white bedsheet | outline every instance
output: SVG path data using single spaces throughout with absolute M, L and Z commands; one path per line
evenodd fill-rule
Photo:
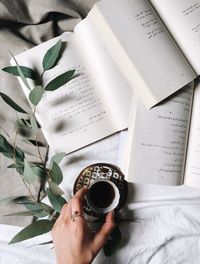
M 102 251 L 97 257 L 93 263 L 100 264 L 127 264 L 131 263 L 138 264 L 148 263 L 159 264 L 181 264 L 185 263 L 192 264 L 200 263 L 200 191 L 190 187 L 182 186 L 174 187 L 133 184 L 129 184 L 129 194 L 126 206 L 122 209 L 121 216 L 125 219 L 137 220 L 137 222 L 126 222 L 121 226 L 122 236 L 121 244 L 117 253 L 109 258 L 105 258 Z M 0 264 L 16 264 L 55 263 L 54 253 L 50 246 L 31 246 L 39 243 L 50 240 L 50 233 L 37 238 L 31 239 L 15 245 L 8 245 L 8 241 L 22 228 L 13 226 L 0 225 Z M 67 194 L 66 198 L 70 197 L 74 180 L 82 168 L 94 162 L 109 162 L 117 164 L 118 160 L 119 140 L 119 134 L 115 135 L 72 154 L 62 164 L 66 169 L 66 174 L 62 187 Z

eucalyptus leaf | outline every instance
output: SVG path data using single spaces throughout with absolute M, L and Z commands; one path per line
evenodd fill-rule
M 47 174 L 44 168 L 40 167 L 41 166 L 37 166 L 33 165 L 35 166 L 31 166 L 31 168 L 34 174 L 39 177 L 42 178 L 47 178 Z
M 53 165 L 51 170 L 50 172 L 50 176 L 52 181 L 59 185 L 62 181 L 63 179 L 63 175 L 61 170 L 58 164 L 54 161 L 53 160 Z
M 16 161 L 16 168 L 17 172 L 21 175 L 23 175 L 24 169 L 24 162 L 22 162 L 18 161 L 20 162 Z
M 17 104 L 7 95 L 1 92 L 0 91 L 0 95 L 5 102 L 12 108 L 18 112 L 26 114 L 28 113 Z
M 35 222 L 26 227 L 22 230 L 16 235 L 14 237 L 10 242 L 9 244 L 13 244 L 19 242 L 32 238 L 36 236 L 38 236 L 48 232 L 52 229 L 55 222 L 54 221 L 44 220 L 39 220 Z
M 33 216 L 31 215 L 37 216 L 35 215 L 45 212 L 41 210 L 37 210 L 39 211 L 23 211 L 15 213 L 7 214 L 2 216 Z
M 17 70 L 19 74 L 20 78 L 21 76 L 22 81 L 26 87 L 30 90 L 31 90 L 31 88 L 22 71 L 17 61 L 11 52 L 10 53 L 16 64 Z
M 24 204 L 25 208 L 32 212 L 34 216 L 39 217 L 37 218 L 41 217 L 45 217 L 52 213 L 53 209 L 53 208 L 43 203 L 35 202 L 33 203 L 26 203 Z
M 105 256 L 108 257 L 112 255 L 116 252 L 119 247 L 121 239 L 121 232 L 119 228 L 120 227 L 115 227 L 115 228 L 112 232 L 110 236 L 110 239 L 108 239 L 103 249 Z
M 44 203 L 38 202 L 36 202 L 25 196 L 21 196 L 23 197 L 18 197 L 13 200 L 16 204 L 19 204 L 24 205 L 25 208 L 34 213 L 38 211 L 42 211 L 43 215 L 42 217 L 46 216 L 52 213 L 53 212 L 53 208 L 50 206 Z
M 29 120 L 27 119 L 26 119 L 20 118 L 22 119 L 17 119 L 16 123 L 18 128 L 29 129 L 31 129 L 32 128 Z
M 62 196 L 56 195 L 53 193 L 48 189 L 47 190 L 47 194 L 50 202 L 53 207 L 56 211 L 56 212 L 60 213 L 61 210 L 63 206 L 66 202 L 66 201 Z
M 26 182 L 30 184 L 34 182 L 35 178 L 35 174 L 34 174 L 32 169 L 27 160 L 24 160 L 24 171 L 23 175 Z
M 30 115 L 30 121 L 32 128 L 35 133 L 37 132 L 39 128 L 34 116 L 32 115 Z
M 21 175 L 23 175 L 24 169 L 24 165 L 22 166 L 18 164 L 16 164 L 16 171 Z
M 21 161 L 17 162 L 16 160 L 16 162 L 8 166 L 7 168 L 15 168 L 20 175 L 23 175 L 24 169 L 24 162 L 19 162 Z
M 27 139 L 26 141 L 30 143 L 35 146 L 37 146 L 44 147 L 45 145 L 41 142 L 37 140 Z
M 6 167 L 9 168 L 16 168 L 16 164 L 14 163 L 13 163 L 8 166 Z
M 40 80 L 37 72 L 34 70 L 30 68 L 25 66 L 20 66 L 19 64 L 19 67 L 24 75 L 25 78 L 29 78 L 33 80 Z M 15 76 L 20 76 L 20 75 L 18 71 L 17 66 L 9 66 L 2 69 L 2 70 L 6 72 Z
M 48 216 L 50 214 L 48 212 L 44 211 L 40 210 L 42 211 L 37 210 L 39 211 L 32 211 L 32 213 L 35 217 L 39 218 L 43 218 Z
M 0 134 L 0 153 L 1 153 L 6 157 L 11 159 L 15 159 L 17 161 L 23 161 L 24 159 L 24 154 L 22 150 L 20 148 L 16 147 L 14 148 L 7 140 L 4 136 Z
M 12 197 L 7 197 L 0 200 L 0 203 L 7 202 L 13 202 L 17 204 L 19 203 L 15 201 L 22 199 L 26 199 L 24 198 L 26 197 L 27 200 L 28 198 L 29 197 L 23 196 L 18 197 L 20 196 L 10 196 Z
M 13 202 L 15 202 L 17 204 L 25 204 L 28 203 L 26 204 L 34 203 L 36 203 L 29 198 L 30 197 L 24 196 L 20 196 L 15 198 L 14 197 Z
M 7 140 L 3 135 L 0 135 L 0 153 L 1 153 L 8 158 L 9 158 L 13 159 L 14 155 L 14 148 Z
M 62 41 L 60 40 L 48 50 L 44 56 L 42 64 L 43 66 L 44 71 L 48 70 L 55 66 L 60 56 L 60 52 L 62 45 Z
M 44 92 L 43 88 L 41 87 L 43 86 L 35 86 L 31 91 L 29 95 L 29 99 L 30 101 L 34 106 L 38 105 L 38 104 L 41 100 L 42 96 Z
M 65 84 L 71 80 L 75 72 L 75 70 L 70 70 L 58 76 L 47 84 L 47 85 L 44 89 L 44 90 L 49 91 L 53 91 L 57 89 Z
M 53 163 L 54 162 L 56 162 L 58 164 L 61 162 L 66 155 L 66 153 L 62 152 L 60 153 L 56 153 L 58 154 L 53 155 L 50 161 L 50 169 L 52 169 Z
M 14 158 L 18 164 L 18 162 L 23 162 L 24 161 L 24 157 L 25 157 L 24 153 L 20 148 L 16 146 L 15 149 L 14 154 L 15 152 L 14 157 Z
M 53 243 L 52 239 L 51 241 L 44 242 L 37 245 L 44 245 L 53 244 Z
M 64 193 L 61 189 L 56 183 L 52 181 L 48 181 L 49 185 L 49 189 L 52 190 L 50 191 L 56 195 L 63 195 Z

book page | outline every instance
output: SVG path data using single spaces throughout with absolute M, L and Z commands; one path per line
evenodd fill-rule
M 88 16 L 94 26 L 100 35 L 109 51 L 116 63 L 129 81 L 132 87 L 136 89 L 147 107 L 151 107 L 164 99 L 194 79 L 196 75 L 191 67 L 163 25 L 150 3 L 146 0 L 104 0 L 97 3 Z
M 199 80 L 195 88 L 193 105 L 191 122 L 189 138 L 187 153 L 187 156 L 185 169 L 184 184 L 187 185 L 200 188 L 200 85 Z
M 128 127 L 128 123 L 130 111 L 131 101 L 133 94 L 133 92 L 128 82 L 115 63 L 107 50 L 104 45 L 101 38 L 88 18 L 84 18 L 75 28 L 75 34 L 76 42 L 80 55 L 85 63 L 88 72 L 101 95 L 111 112 L 113 118 L 113 122 L 118 131 L 124 129 Z
M 33 68 L 38 69 L 41 74 L 42 70 L 42 59 L 47 50 L 61 38 L 66 46 L 57 66 L 45 72 L 44 76 L 44 86 L 52 80 L 52 79 L 66 71 L 72 69 L 76 69 L 76 77 L 66 84 L 55 91 L 51 92 L 46 92 L 37 107 L 36 112 L 36 116 L 40 123 L 44 134 L 50 146 L 56 152 L 64 152 L 69 153 L 103 138 L 115 132 L 115 124 L 112 122 L 113 118 L 109 109 L 102 99 L 99 93 L 87 72 L 83 62 L 78 55 L 77 49 L 74 40 L 74 33 L 68 33 L 44 43 L 15 57 L 20 65 L 24 65 Z M 28 93 L 27 88 L 22 86 L 28 98 Z M 33 86 L 33 83 L 29 83 Z
M 157 11 L 166 25 L 170 32 L 173 36 L 176 42 L 179 46 L 197 74 L 198 76 L 200 73 L 200 59 L 199 61 L 200 53 L 200 0 L 150 0 Z
M 189 125 L 193 94 L 193 84 L 184 88 L 162 104 L 159 105 L 148 111 L 138 98 L 137 106 L 134 105 L 133 118 L 130 122 L 130 129 L 128 132 L 127 148 L 124 154 L 124 160 L 128 160 L 128 165 L 126 162 L 124 171 L 127 175 L 127 179 L 132 182 L 169 185 L 177 185 L 182 183 L 182 178 L 184 170 L 185 154 L 187 143 Z

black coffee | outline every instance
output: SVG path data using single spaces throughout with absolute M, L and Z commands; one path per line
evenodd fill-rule
M 115 197 L 115 192 L 113 187 L 108 183 L 103 181 L 99 181 L 99 182 L 93 184 L 89 191 L 90 200 L 94 206 L 101 208 L 105 208 L 109 206 L 113 201 Z

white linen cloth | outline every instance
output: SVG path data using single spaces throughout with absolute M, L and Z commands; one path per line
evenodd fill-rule
M 137 264 L 149 263 L 154 264 L 193 264 L 200 263 L 200 191 L 194 188 L 183 186 L 157 186 L 151 185 L 129 184 L 129 193 L 126 205 L 121 212 L 121 217 L 124 219 L 138 220 L 135 222 L 124 222 L 120 227 L 122 234 L 121 244 L 117 252 L 112 256 L 108 258 L 104 257 L 103 252 L 98 255 L 93 264 L 128 264 L 132 263 Z M 36 246 L 36 244 L 51 240 L 50 234 L 45 235 L 13 245 L 8 245 L 8 243 L 15 234 L 21 230 L 21 227 L 4 225 L 0 225 L 0 264 L 12 264 L 55 263 L 55 258 L 53 250 L 50 245 L 40 246 Z M 61 187 L 66 193 L 67 200 L 72 194 L 72 190 L 74 181 L 81 170 L 90 164 L 97 162 L 104 162 L 118 164 L 118 158 L 120 134 L 117 134 L 76 152 L 70 155 L 62 162 L 62 166 L 66 173 Z

